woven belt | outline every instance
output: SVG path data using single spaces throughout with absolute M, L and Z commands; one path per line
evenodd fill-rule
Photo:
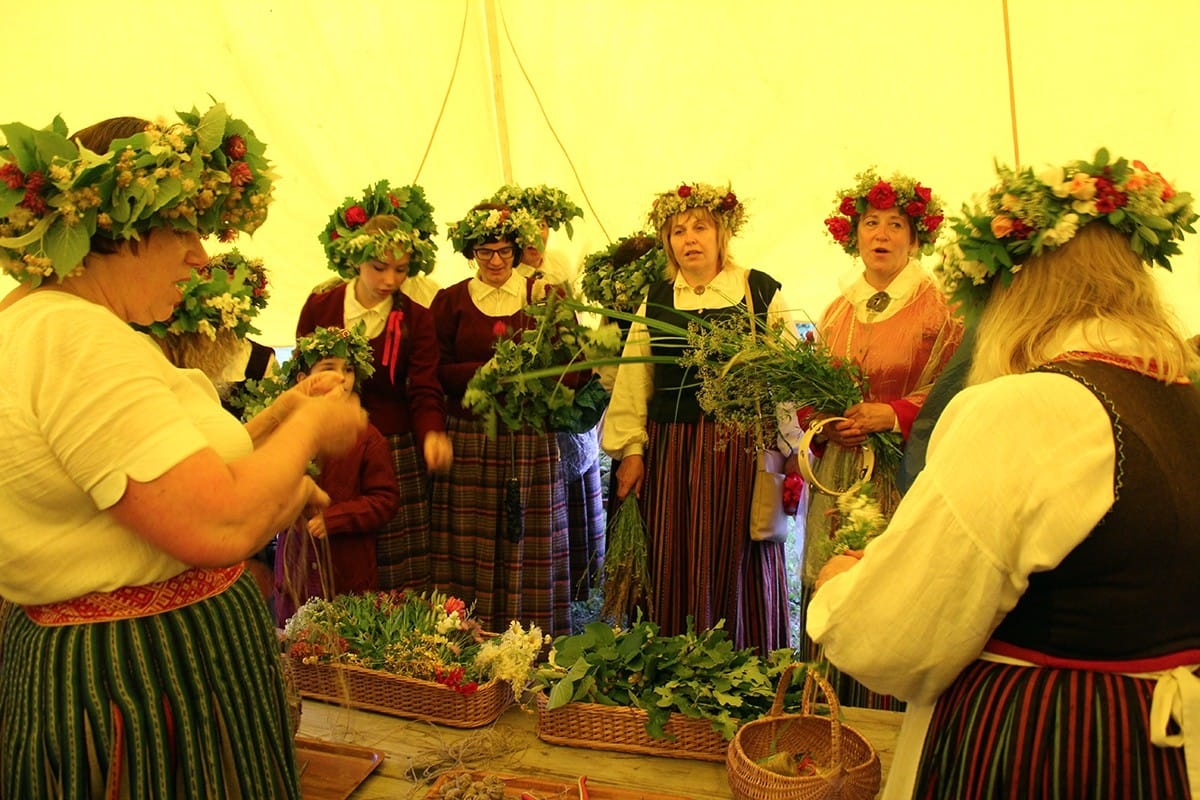
M 233 584 L 243 572 L 243 564 L 214 569 L 191 568 L 171 578 L 151 584 L 124 587 L 111 592 L 96 592 L 66 601 L 22 607 L 30 619 L 42 626 L 58 626 L 104 622 L 149 616 L 189 605 L 220 594 Z

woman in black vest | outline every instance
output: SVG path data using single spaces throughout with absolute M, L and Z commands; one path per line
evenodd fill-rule
M 752 542 L 749 537 L 750 497 L 756 461 L 752 436 L 716 422 L 699 409 L 696 377 L 681 365 L 623 363 L 619 368 L 603 430 L 602 448 L 621 463 L 617 475 L 617 497 L 637 493 L 650 538 L 651 616 L 665 636 L 683 633 L 690 616 L 698 630 L 710 629 L 723 619 L 737 647 L 755 646 L 762 653 L 789 645 L 784 544 Z M 745 221 L 744 207 L 731 190 L 700 183 L 682 186 L 658 196 L 649 215 L 650 224 L 660 233 L 668 258 L 668 278 L 652 286 L 640 314 L 687 327 L 688 314 L 711 320 L 748 313 L 746 294 L 750 291 L 758 320 L 780 321 L 787 317 L 778 282 L 765 273 L 736 266 L 729 254 L 729 241 Z M 680 342 L 636 322 L 629 332 L 624 355 L 684 355 Z
M 1199 362 L 1160 299 L 1150 265 L 1166 265 L 1194 218 L 1190 199 L 1139 162 L 1111 160 L 1103 149 L 1094 160 L 1039 172 L 1002 169 L 985 205 L 957 222 L 943 271 L 949 287 L 969 307 L 984 299 L 967 386 L 950 401 L 937 423 L 924 467 L 882 534 L 859 555 L 835 556 L 819 574 L 806 628 L 836 666 L 875 690 L 909 701 L 884 797 L 957 798 L 1095 797 L 1154 798 L 1200 796 L 1200 614 L 1200 583 L 1194 578 L 1200 550 L 1200 395 L 1187 379 Z

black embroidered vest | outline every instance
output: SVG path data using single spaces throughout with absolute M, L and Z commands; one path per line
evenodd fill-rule
M 648 405 L 648 418 L 659 423 L 694 423 L 703 415 L 697 400 L 699 385 L 691 369 L 676 363 L 654 365 L 654 390 Z M 706 322 L 735 316 L 747 317 L 748 311 L 744 300 L 733 306 L 689 312 L 680 312 L 673 307 L 674 280 L 657 282 L 648 292 L 646 312 L 647 317 L 684 328 L 697 316 Z M 748 281 L 759 326 L 764 326 L 768 305 L 782 285 L 766 273 L 750 269 Z M 652 354 L 658 356 L 680 357 L 687 351 L 686 344 L 670 334 L 650 329 Z
M 993 634 L 993 639 L 1054 656 L 1079 660 L 1118 661 L 1157 657 L 1200 647 L 1200 452 L 1200 393 L 1191 384 L 1167 385 L 1120 366 L 1090 360 L 1057 362 L 1039 369 L 1071 376 L 1092 391 L 1110 414 L 1116 451 L 1115 504 L 1088 536 L 1053 570 L 1032 575 L 1027 591 Z

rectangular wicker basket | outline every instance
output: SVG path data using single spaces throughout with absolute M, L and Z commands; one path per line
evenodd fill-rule
M 306 664 L 294 659 L 291 663 L 297 689 L 302 696 L 405 718 L 417 719 L 457 728 L 472 728 L 485 726 L 495 721 L 513 701 L 511 686 L 507 682 L 494 680 L 482 685 L 472 694 L 464 694 L 438 683 L 400 676 L 386 672 L 339 664 Z
M 537 712 L 536 731 L 539 738 L 549 743 L 576 747 L 718 762 L 725 761 L 729 742 L 706 720 L 690 718 L 677 713 L 673 714 L 664 729 L 674 736 L 674 740 L 652 738 L 646 731 L 647 714 L 642 709 L 573 702 L 552 710 L 548 709 L 548 699 L 543 692 L 536 695 Z

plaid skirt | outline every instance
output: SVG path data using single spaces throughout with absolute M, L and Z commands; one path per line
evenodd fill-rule
M 18 607 L 8 616 L 3 629 L 3 660 L 0 664 L 0 796 L 7 798 L 109 798 L 201 800 L 261 797 L 300 799 L 299 780 L 289 724 L 282 669 L 275 633 L 259 588 L 246 572 L 229 589 L 203 601 L 150 616 L 106 622 L 53 626 L 37 625 Z
M 449 416 L 447 429 L 453 445 L 453 466 L 450 472 L 433 476 L 430 558 L 434 588 L 474 604 L 474 614 L 487 631 L 504 631 L 512 620 L 539 626 L 544 634 L 555 636 L 569 633 L 570 571 L 566 491 L 557 472 L 558 453 L 555 435 L 528 431 L 503 432 L 495 439 L 489 439 L 480 421 Z
M 1009 665 L 980 660 L 968 666 L 936 703 L 926 737 L 913 798 L 966 800 L 1039 798 L 1149 800 L 1164 798 L 1180 800 L 1191 797 L 1183 748 L 1160 748 L 1150 743 L 1149 716 L 1155 681 L 1113 673 Z
M 598 459 L 576 479 L 566 482 L 569 534 L 572 599 L 579 601 L 588 600 L 592 590 L 600 588 L 605 549 L 605 514 L 599 464 Z
M 710 629 L 723 619 L 737 648 L 756 647 L 761 655 L 790 645 L 784 544 L 752 541 L 749 537 L 750 498 L 756 462 L 749 437 L 703 418 L 695 424 L 649 422 L 645 462 L 647 472 L 639 501 L 648 534 L 652 592 L 651 615 L 665 636 L 684 633 L 689 615 L 694 618 L 696 630 Z
M 376 558 L 379 589 L 403 589 L 426 593 L 431 587 L 430 562 L 430 480 L 412 433 L 391 434 L 386 437 L 391 448 L 400 499 L 398 509 L 392 519 L 377 536 Z

